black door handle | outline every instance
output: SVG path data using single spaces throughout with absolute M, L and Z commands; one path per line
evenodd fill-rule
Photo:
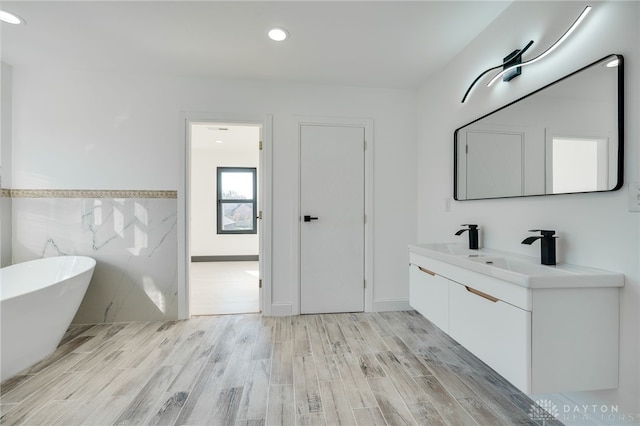
M 318 217 L 314 217 L 307 215 L 305 215 L 304 218 L 304 222 L 309 222 L 313 220 L 318 220 Z

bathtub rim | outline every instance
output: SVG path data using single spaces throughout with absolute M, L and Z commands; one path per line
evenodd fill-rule
M 4 278 L 5 275 L 19 269 L 24 268 L 27 270 L 38 263 L 46 262 L 54 264 L 58 262 L 61 266 L 65 262 L 75 262 L 77 259 L 78 263 L 73 265 L 73 272 L 66 275 L 62 278 L 56 280 L 43 276 L 47 282 L 35 288 L 12 295 L 8 297 L 4 297 L 2 289 L 0 287 L 0 303 L 11 300 L 17 297 L 25 296 L 38 291 L 46 287 L 55 285 L 82 274 L 95 269 L 97 265 L 96 259 L 92 257 L 83 255 L 59 255 L 57 256 L 52 256 L 39 258 L 17 263 L 4 267 L 0 268 L 0 277 Z

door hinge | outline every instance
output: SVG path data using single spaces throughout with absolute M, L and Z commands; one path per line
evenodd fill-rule
M 466 145 L 465 146 L 465 154 L 468 154 L 469 150 L 468 144 Z
M 364 149 L 366 152 L 367 148 L 367 144 L 366 139 L 365 141 L 363 141 L 364 145 Z
M 263 150 L 263 142 L 261 141 L 259 141 L 259 150 Z
M 259 289 L 262 289 L 262 279 L 259 279 Z
M 363 287 L 366 288 L 366 280 L 363 280 Z
M 258 214 L 257 218 L 258 220 L 262 220 L 262 211 L 259 211 Z

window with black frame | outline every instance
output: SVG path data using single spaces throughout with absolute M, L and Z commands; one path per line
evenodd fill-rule
M 256 168 L 230 167 L 217 167 L 217 234 L 257 234 L 257 183 Z

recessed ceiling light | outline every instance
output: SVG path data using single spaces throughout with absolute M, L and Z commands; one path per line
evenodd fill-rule
M 216 140 L 216 143 L 221 144 L 224 142 L 221 140 Z
M 5 11 L 0 10 L 0 21 L 7 23 L 16 25 L 25 23 L 25 21 L 16 15 Z
M 283 28 L 272 28 L 272 29 L 268 31 L 268 36 L 271 40 L 276 41 L 283 41 L 287 39 L 289 35 L 287 31 Z

